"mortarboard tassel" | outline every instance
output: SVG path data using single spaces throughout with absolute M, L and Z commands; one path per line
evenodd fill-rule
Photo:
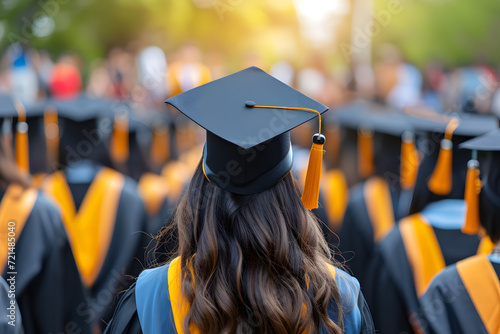
M 44 112 L 44 130 L 46 143 L 47 155 L 47 162 L 50 167 L 55 167 L 55 165 L 59 160 L 59 132 L 58 117 L 57 110 L 53 107 L 47 107 Z
M 15 104 L 16 110 L 18 114 L 18 122 L 16 127 L 15 144 L 16 162 L 18 167 L 22 173 L 29 174 L 29 153 L 28 130 L 28 125 L 26 121 L 26 111 L 21 101 L 17 100 Z
M 305 207 L 310 210 L 318 208 L 319 197 L 323 155 L 323 146 L 326 140 L 325 136 L 321 134 L 321 113 L 313 109 L 296 107 L 270 106 L 265 106 L 257 105 L 252 101 L 246 101 L 245 104 L 248 107 L 279 109 L 296 110 L 309 111 L 318 114 L 319 132 L 313 136 L 313 144 L 310 153 L 303 191 L 301 199 Z
M 400 175 L 400 187 L 406 190 L 412 189 L 415 185 L 419 164 L 419 158 L 415 143 L 415 137 L 413 133 L 407 131 L 403 133 L 402 140 L 401 152 Z
M 117 113 L 114 118 L 114 125 L 113 134 L 111 140 L 111 155 L 114 161 L 118 163 L 124 163 L 128 159 L 129 155 L 129 144 L 128 121 L 128 116 L 124 113 Z
M 156 165 L 163 165 L 168 160 L 170 156 L 170 152 L 169 133 L 167 127 L 164 125 L 158 126 L 153 129 L 153 134 L 150 153 L 151 159 Z
M 452 155 L 453 144 L 451 140 L 454 130 L 458 127 L 459 123 L 458 119 L 454 118 L 446 125 L 445 137 L 440 144 L 440 149 L 437 162 L 433 172 L 428 182 L 428 189 L 435 194 L 442 196 L 447 195 L 451 192 L 452 186 L 452 167 L 453 153 Z
M 373 174 L 374 170 L 373 142 L 373 131 L 368 128 L 360 128 L 358 131 L 358 142 L 357 146 L 358 150 L 358 172 L 360 177 L 364 179 L 368 178 Z
M 318 133 L 313 136 L 313 144 L 310 153 L 302 197 L 301 199 L 305 207 L 310 210 L 318 208 L 321 175 L 322 169 L 323 150 L 323 146 L 326 140 L 325 136 L 320 133 Z
M 465 222 L 462 228 L 462 233 L 472 234 L 476 234 L 480 231 L 479 208 L 479 195 L 481 186 L 481 182 L 479 178 L 480 171 L 479 168 L 479 163 L 475 156 L 473 159 L 469 160 L 467 166 L 468 167 L 466 179 L 465 193 L 464 197 L 466 204 Z M 477 155 L 477 151 L 473 151 L 473 156 Z

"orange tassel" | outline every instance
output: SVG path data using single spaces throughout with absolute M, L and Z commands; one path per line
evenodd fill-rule
M 156 165 L 163 165 L 168 160 L 170 156 L 169 139 L 169 133 L 167 128 L 164 124 L 163 126 L 158 126 L 153 129 L 153 134 L 150 153 L 151 159 Z
M 319 195 L 320 189 L 320 184 L 322 168 L 323 152 L 323 146 L 325 141 L 325 137 L 320 134 L 315 134 L 313 138 L 313 144 L 310 152 L 309 161 L 306 174 L 304 187 L 302 196 L 301 200 L 305 207 L 310 210 L 318 208 Z
M 47 163 L 54 168 L 59 159 L 59 136 L 58 115 L 56 109 L 52 107 L 48 107 L 44 113 L 44 130 L 46 143 L 47 155 Z
M 17 100 L 15 104 L 16 110 L 18 114 L 18 122 L 16 127 L 15 144 L 16 161 L 17 165 L 21 172 L 25 174 L 29 174 L 29 152 L 28 129 L 28 125 L 26 121 L 26 111 L 21 101 Z
M 363 128 L 358 131 L 358 172 L 361 178 L 365 179 L 369 177 L 373 174 L 374 170 L 373 140 L 373 131 L 369 129 Z
M 436 195 L 444 196 L 449 194 L 452 189 L 452 164 L 453 156 L 452 152 L 453 144 L 451 140 L 454 131 L 459 125 L 458 119 L 454 118 L 448 123 L 445 132 L 445 138 L 441 141 L 438 159 L 434 170 L 428 182 L 428 189 Z
M 323 146 L 326 140 L 325 136 L 321 134 L 322 122 L 321 117 L 321 113 L 313 109 L 298 107 L 271 106 L 256 105 L 254 101 L 246 101 L 245 103 L 246 107 L 253 108 L 268 108 L 275 109 L 298 110 L 313 112 L 318 115 L 319 132 L 313 136 L 313 145 L 310 152 L 309 161 L 306 174 L 302 197 L 301 200 L 305 207 L 310 210 L 318 208 L 319 197 L 323 155 Z
M 410 132 L 404 132 L 402 139 L 401 153 L 400 174 L 400 184 L 402 189 L 408 190 L 413 188 L 415 184 L 417 176 L 419 165 L 419 159 L 418 152 L 416 148 L 414 138 L 414 134 Z
M 120 163 L 124 163 L 128 159 L 129 155 L 129 143 L 128 122 L 128 118 L 126 114 L 122 113 L 115 115 L 113 135 L 111 139 L 111 155 L 114 161 Z
M 479 208 L 479 195 L 481 186 L 481 182 L 479 178 L 480 171 L 478 167 L 479 167 L 479 162 L 476 160 L 469 160 L 468 165 L 468 169 L 466 179 L 465 196 L 464 196 L 466 204 L 465 222 L 462 228 L 462 233 L 472 234 L 476 234 L 480 231 Z

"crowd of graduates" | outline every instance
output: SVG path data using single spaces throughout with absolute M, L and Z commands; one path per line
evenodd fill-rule
M 135 53 L 122 49 L 111 50 L 108 58 L 94 65 L 86 81 L 81 78 L 82 61 L 74 54 L 65 54 L 54 63 L 48 53 L 19 46 L 11 46 L 0 63 L 0 238 L 0 256 L 7 285 L 0 295 L 1 309 L 6 310 L 4 294 L 15 285 L 17 326 L 9 325 L 7 316 L 0 319 L 1 333 L 102 333 L 112 317 L 121 294 L 144 269 L 167 261 L 176 250 L 177 240 L 175 233 L 165 240 L 156 238 L 159 231 L 169 227 L 173 211 L 200 161 L 205 135 L 187 117 L 162 102 L 168 98 L 221 77 L 227 73 L 224 62 L 215 55 L 205 60 L 195 45 L 186 44 L 174 55 L 167 57 L 161 49 L 152 45 Z M 392 45 L 380 49 L 378 62 L 363 82 L 345 70 L 329 71 L 319 57 L 300 71 L 284 60 L 269 68 L 271 74 L 331 108 L 322 120 L 326 138 L 319 208 L 314 209 L 333 255 L 359 281 L 379 333 L 497 333 L 500 328 L 500 260 L 493 250 L 498 239 L 499 217 L 498 157 L 491 151 L 500 151 L 499 124 L 500 97 L 496 70 L 480 62 L 467 67 L 447 69 L 437 63 L 429 63 L 423 72 L 404 60 Z M 304 126 L 291 131 L 294 152 L 293 175 L 303 182 L 314 126 Z M 9 247 L 9 222 L 15 222 L 15 247 Z M 480 191 L 479 168 L 489 178 L 483 181 L 489 191 Z M 244 65 L 262 65 L 250 54 Z

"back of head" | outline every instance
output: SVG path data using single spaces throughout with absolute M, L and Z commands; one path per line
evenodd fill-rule
M 452 185 L 451 192 L 444 196 L 434 194 L 429 188 L 428 182 L 436 166 L 440 149 L 440 145 L 443 135 L 435 133 L 429 133 L 422 143 L 421 148 L 424 152 L 424 156 L 420 164 L 419 168 L 412 201 L 410 209 L 410 214 L 416 213 L 422 211 L 427 204 L 443 199 L 464 199 L 466 172 L 467 174 L 467 162 L 470 158 L 470 151 L 459 149 L 459 144 L 471 138 L 462 136 L 453 136 L 452 163 Z
M 494 152 L 491 152 L 488 160 L 486 176 L 483 180 L 483 186 L 479 198 L 479 209 L 480 221 L 486 232 L 494 243 L 498 243 L 500 240 L 500 154 L 499 150 Z
M 327 315 L 328 302 L 339 300 L 339 292 L 329 269 L 328 248 L 314 215 L 302 205 L 297 184 L 290 173 L 272 187 L 262 192 L 250 195 L 238 195 L 224 190 L 207 180 L 200 163 L 189 186 L 176 211 L 174 222 L 178 230 L 181 261 L 184 280 L 182 288 L 192 306 L 184 322 L 184 327 L 194 324 L 204 333 L 301 333 L 307 328 L 314 333 L 324 328 L 330 333 L 341 333 L 342 321 L 336 325 Z

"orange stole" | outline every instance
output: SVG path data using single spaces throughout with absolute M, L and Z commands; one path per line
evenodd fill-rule
M 153 135 L 151 143 L 150 152 L 150 156 L 152 161 L 157 165 L 161 165 L 167 162 L 170 157 L 170 134 L 166 126 L 161 128 L 155 129 L 153 131 Z
M 150 173 L 145 173 L 140 179 L 138 184 L 138 188 L 139 194 L 144 202 L 146 211 L 149 217 L 156 216 L 159 212 L 168 195 L 168 184 L 163 176 Z
M 374 236 L 374 242 L 376 243 L 383 239 L 391 230 L 395 224 L 392 201 L 389 186 L 386 180 L 380 177 L 372 177 L 366 181 L 364 188 L 364 196 L 369 218 L 373 228 Z
M 495 245 L 491 240 L 489 236 L 485 235 L 481 238 L 477 253 L 479 255 L 487 255 L 494 249 Z
M 105 167 L 100 170 L 91 184 L 86 194 L 78 212 L 76 212 L 74 200 L 63 173 L 57 172 L 48 177 L 43 186 L 44 190 L 56 200 L 61 207 L 63 222 L 67 230 L 73 252 L 82 280 L 86 287 L 91 287 L 95 281 L 101 269 L 108 251 L 114 229 L 119 200 L 125 181 L 124 176 L 113 170 Z
M 11 232 L 8 227 L 16 227 L 13 230 L 16 243 L 24 227 L 26 222 L 32 211 L 38 195 L 37 191 L 33 188 L 23 189 L 20 185 L 14 184 L 10 184 L 0 202 L 0 224 L 1 228 L 0 235 L 0 268 L 4 268 L 8 259 L 8 244 L 9 232 Z M 9 222 L 14 222 L 15 226 L 9 226 Z
M 456 267 L 462 281 L 485 327 L 490 334 L 500 333 L 500 284 L 496 273 L 488 258 L 484 255 L 478 255 L 464 260 L 457 263 Z
M 445 262 L 439 244 L 432 227 L 428 224 L 424 222 L 425 217 L 417 213 L 404 219 L 399 223 L 399 227 L 403 241 L 407 257 L 414 277 L 416 291 L 418 298 L 422 296 L 431 280 L 438 272 L 445 268 Z
M 190 307 L 189 303 L 182 294 L 182 274 L 180 256 L 171 261 L 168 271 L 168 285 L 171 307 L 177 334 L 184 334 L 183 325 L 182 327 L 183 321 L 189 311 Z M 197 334 L 202 333 L 195 325 L 191 323 L 188 330 L 193 334 Z M 329 270 L 335 280 L 336 274 L 335 267 L 329 265 Z
M 326 173 L 323 183 L 323 195 L 325 199 L 325 208 L 330 224 L 330 226 L 335 232 L 340 230 L 348 201 L 349 191 L 343 172 L 339 169 L 332 169 Z

